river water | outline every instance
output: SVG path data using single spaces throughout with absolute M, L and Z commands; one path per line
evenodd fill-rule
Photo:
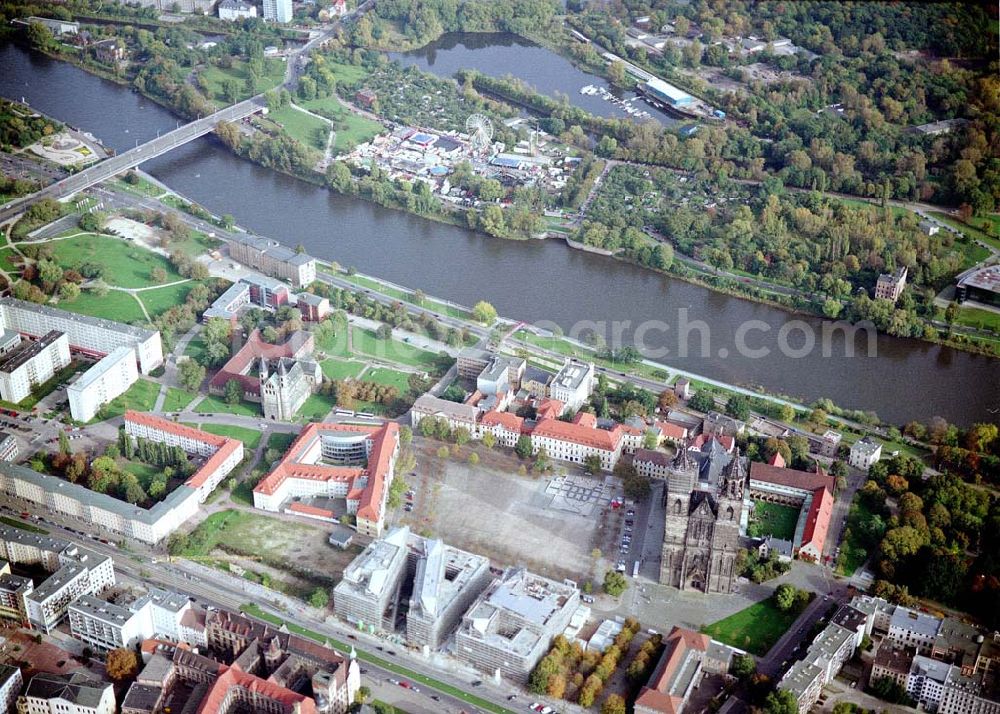
M 290 245 L 302 242 L 310 253 L 465 305 L 487 298 L 502 315 L 527 321 L 553 321 L 568 331 L 582 321 L 631 324 L 621 332 L 627 342 L 640 324 L 664 320 L 672 325 L 666 336 L 655 332 L 647 343 L 671 348 L 665 363 L 736 384 L 757 385 L 807 400 L 828 396 L 845 407 L 870 409 L 895 422 L 940 415 L 959 424 L 996 419 L 990 412 L 1000 406 L 1000 363 L 991 359 L 917 341 L 878 337 L 877 358 L 843 357 L 843 340 L 833 340 L 833 357 L 821 357 L 818 349 L 802 359 L 779 354 L 776 333 L 794 317 L 783 311 L 714 292 L 613 259 L 573 250 L 556 241 L 502 241 L 334 193 L 238 159 L 213 138 L 203 138 L 143 166 L 146 171 L 216 213 L 231 213 L 241 225 Z M 73 67 L 8 44 L 0 47 L 0 95 L 29 101 L 37 109 L 102 138 L 107 145 L 121 152 L 177 125 L 173 114 L 136 93 Z M 708 355 L 692 348 L 686 357 L 679 355 L 679 344 L 700 345 L 700 332 L 686 342 L 676 340 L 681 309 L 689 310 L 688 321 L 703 320 L 711 338 Z M 769 346 L 773 353 L 765 358 L 737 357 L 734 340 L 741 324 L 770 329 L 755 332 L 746 340 L 752 347 Z M 819 333 L 824 322 L 809 318 L 802 322 Z
M 437 40 L 419 49 L 388 55 L 403 64 L 416 66 L 422 70 L 444 77 L 452 77 L 459 69 L 474 69 L 494 77 L 514 76 L 520 78 L 539 92 L 554 97 L 565 95 L 571 104 L 599 116 L 621 118 L 630 116 L 620 105 L 595 94 L 581 94 L 580 89 L 588 85 L 606 90 L 616 97 L 649 114 L 644 120 L 654 119 L 666 124 L 676 123 L 676 119 L 640 100 L 634 92 L 617 90 L 602 78 L 578 69 L 567 59 L 522 37 L 509 33 L 455 33 L 445 34 Z

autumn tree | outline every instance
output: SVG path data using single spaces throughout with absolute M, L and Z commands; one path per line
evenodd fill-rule
M 135 677 L 139 670 L 139 660 L 138 656 L 134 650 L 127 648 L 115 648 L 108 653 L 106 660 L 106 671 L 109 678 L 116 683 L 120 683 Z

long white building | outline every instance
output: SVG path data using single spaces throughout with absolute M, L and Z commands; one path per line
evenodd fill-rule
M 65 675 L 42 673 L 33 676 L 24 693 L 17 700 L 17 714 L 115 714 L 116 704 L 113 685 L 109 682 L 101 682 L 77 671 Z
M 82 315 L 55 308 L 7 297 L 0 299 L 0 327 L 37 338 L 53 330 L 63 332 L 67 337 L 70 349 L 94 356 L 103 357 L 122 345 L 134 349 L 140 371 L 146 375 L 163 363 L 162 345 L 159 331 L 137 327 L 109 320 Z
M 0 398 L 16 404 L 29 396 L 35 387 L 49 380 L 58 372 L 69 365 L 71 360 L 67 336 L 60 331 L 50 330 L 34 341 L 23 341 L 0 358 Z
M 153 587 L 149 593 L 124 606 L 114 604 L 89 595 L 81 596 L 69 606 L 70 633 L 77 639 L 100 652 L 120 647 L 132 647 L 143 640 L 156 636 L 176 642 L 189 639 L 182 636 L 184 615 L 193 609 L 191 602 L 185 595 Z
M 134 348 L 120 346 L 103 358 L 76 381 L 67 388 L 67 395 L 73 419 L 83 422 L 90 421 L 97 413 L 100 408 L 125 392 L 138 378 L 138 370 Z
M 20 504 L 40 506 L 101 527 L 109 531 L 150 544 L 158 543 L 196 513 L 200 504 L 243 459 L 243 443 L 239 440 L 207 433 L 151 415 L 128 411 L 125 418 L 125 429 L 129 435 L 180 446 L 186 451 L 206 458 L 201 467 L 182 485 L 177 487 L 163 500 L 146 509 L 91 490 L 58 477 L 38 473 L 26 467 L 0 461 L 0 493 Z

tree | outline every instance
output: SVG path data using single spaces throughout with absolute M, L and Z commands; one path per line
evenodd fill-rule
M 187 359 L 178 366 L 178 379 L 181 385 L 190 391 L 194 392 L 198 391 L 206 375 L 206 368 L 192 359 Z
M 750 408 L 749 399 L 744 394 L 735 394 L 728 398 L 726 405 L 726 413 L 733 418 L 745 421 L 750 417 Z
M 678 403 L 679 399 L 676 393 L 673 389 L 668 388 L 661 392 L 658 398 L 658 406 L 661 412 L 665 412 L 674 407 Z
M 167 274 L 164 268 L 160 266 L 156 266 L 151 270 L 150 275 L 150 279 L 155 283 L 165 283 L 167 276 Z
M 54 41 L 54 37 L 51 31 L 44 25 L 38 22 L 31 22 L 28 27 L 27 34 L 29 41 L 36 49 L 44 50 L 50 46 Z
M 797 589 L 793 585 L 786 583 L 781 583 L 776 589 L 773 596 L 778 609 L 784 612 L 791 610 L 795 606 L 797 593 Z
M 627 581 L 624 575 L 614 570 L 610 570 L 606 572 L 603 583 L 603 588 L 604 592 L 612 596 L 616 597 L 620 595 L 624 592 L 628 585 Z
M 386 323 L 382 323 L 376 330 L 375 334 L 377 339 L 382 340 L 390 340 L 392 337 L 392 327 Z
M 241 383 L 235 379 L 231 379 L 226 382 L 224 389 L 224 394 L 226 403 L 232 405 L 239 404 L 242 399 L 243 393 L 243 389 Z
M 585 457 L 583 463 L 585 470 L 591 473 L 599 473 L 602 469 L 602 465 L 600 456 L 594 454 L 590 454 Z
M 788 404 L 782 404 L 780 410 L 779 418 L 784 422 L 793 422 L 796 416 L 796 411 L 792 405 Z
M 715 400 L 711 393 L 704 390 L 700 390 L 690 399 L 688 404 L 691 409 L 702 412 L 709 412 L 715 410 Z
M 355 697 L 355 703 L 360 704 L 364 704 L 368 702 L 371 698 L 372 693 L 370 688 L 366 686 L 360 686 L 357 691 Z
M 134 650 L 127 648 L 115 648 L 108 653 L 106 660 L 106 673 L 111 680 L 120 683 L 133 678 L 138 674 L 139 668 L 139 660 L 138 656 Z
M 480 460 L 479 455 L 474 451 L 469 454 L 468 459 L 468 463 L 471 465 L 478 465 Z
M 309 604 L 315 608 L 321 609 L 326 607 L 329 601 L 329 595 L 326 589 L 322 587 L 318 587 L 309 595 Z
M 457 427 L 452 433 L 452 437 L 455 443 L 460 447 L 468 443 L 471 437 L 469 430 L 464 427 Z
M 756 673 L 757 666 L 754 657 L 748 653 L 734 656 L 731 667 L 731 673 L 741 681 L 746 681 Z
M 533 451 L 532 443 L 530 437 L 523 435 L 518 438 L 515 447 L 515 452 L 520 458 L 524 459 L 528 458 L 532 455 Z
M 610 694 L 605 700 L 601 709 L 601 714 L 625 714 L 626 710 L 625 700 L 619 694 Z
M 72 448 L 68 437 L 64 430 L 60 430 L 58 435 L 59 453 L 66 455 L 70 455 L 72 452 Z
M 436 453 L 437 457 L 443 459 L 447 459 L 450 455 L 450 451 L 447 445 L 443 445 L 439 447 Z
M 491 325 L 497 318 L 497 312 L 493 306 L 488 302 L 484 301 L 479 301 L 474 305 L 472 313 L 473 318 L 478 322 L 487 325 Z
M 764 712 L 767 714 L 799 714 L 799 705 L 793 693 L 788 690 L 782 689 L 771 692 L 767 697 L 765 703 Z
M 491 432 L 487 432 L 483 434 L 481 441 L 483 445 L 488 449 L 492 449 L 496 443 L 496 438 Z
M 413 435 L 411 427 L 405 425 L 400 427 L 399 434 L 399 442 L 401 447 L 408 447 L 412 442 Z

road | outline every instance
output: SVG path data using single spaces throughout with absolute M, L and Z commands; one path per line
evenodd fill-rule
M 226 108 L 209 116 L 195 120 L 131 150 L 110 158 L 43 188 L 39 191 L 6 204 L 0 211 L 0 223 L 8 221 L 30 204 L 45 198 L 62 199 L 110 178 L 122 172 L 170 151 L 175 148 L 211 132 L 220 121 L 238 121 L 262 110 L 266 105 L 262 94 Z
M 428 665 L 423 658 L 396 645 L 389 645 L 374 638 L 362 635 L 351 628 L 331 620 L 321 621 L 310 615 L 313 610 L 304 604 L 294 613 L 283 611 L 265 602 L 256 602 L 264 611 L 286 621 L 354 646 L 364 671 L 362 681 L 380 693 L 386 693 L 413 714 L 453 714 L 481 711 L 467 701 L 444 692 L 435 691 L 425 684 L 418 685 L 421 692 L 407 692 L 402 686 L 389 684 L 388 679 L 403 680 L 407 677 L 370 661 L 371 657 L 380 658 L 458 688 L 468 688 L 476 676 L 444 671 Z M 80 543 L 88 549 L 114 558 L 117 578 L 173 589 L 193 596 L 199 605 L 236 611 L 251 598 L 243 591 L 232 586 L 233 579 L 220 572 L 217 577 L 205 578 L 205 569 L 198 569 L 196 576 L 186 569 L 183 561 L 172 563 L 163 558 L 163 554 L 133 543 L 124 551 L 80 534 L 88 532 L 100 537 L 105 536 L 90 524 L 60 518 L 66 525 L 56 523 L 53 515 L 46 513 L 43 526 L 52 536 Z M 505 714 L 514 714 L 507 708 L 511 687 L 497 687 L 485 680 L 475 691 L 475 695 L 502 708 Z M 1 506 L 8 516 L 22 521 L 16 508 Z M 337 647 L 346 654 L 350 651 Z M 440 700 L 431 699 L 432 694 Z

